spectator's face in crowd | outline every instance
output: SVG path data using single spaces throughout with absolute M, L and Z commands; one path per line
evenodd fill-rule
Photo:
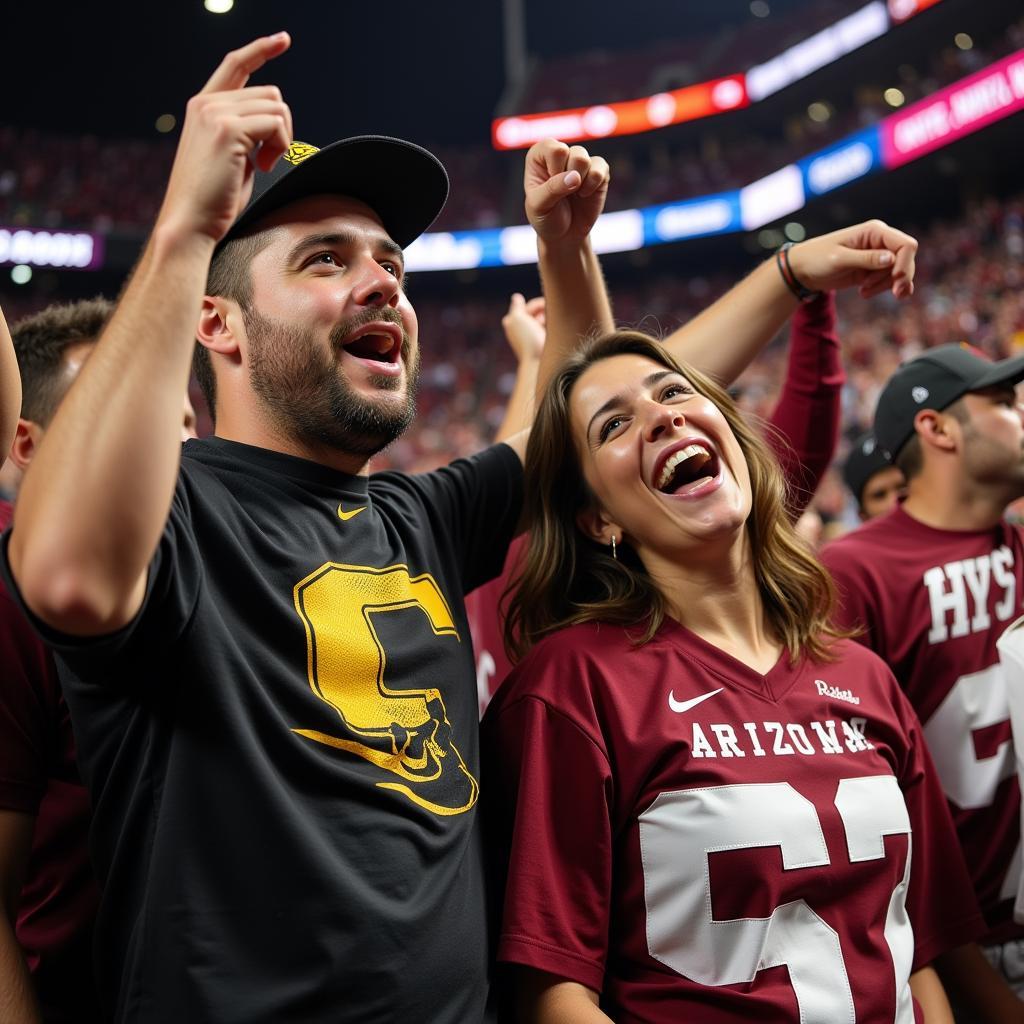
M 96 343 L 93 339 L 70 344 L 63 352 L 61 360 L 61 376 L 58 384 L 59 392 L 62 399 L 76 378 L 87 360 L 94 350 Z M 23 419 L 11 452 L 13 463 L 21 469 L 25 469 L 31 460 L 48 424 L 41 424 Z M 182 419 L 182 441 L 196 438 L 196 415 L 186 390 L 183 400 Z
M 52 385 L 59 399 L 63 398 L 94 348 L 95 342 L 91 340 L 72 343 L 63 350 L 59 374 L 54 380 Z M 12 464 L 21 471 L 25 470 L 32 459 L 44 434 L 48 424 L 22 418 L 19 422 L 18 428 L 10 453 Z M 16 489 L 21 479 L 14 479 L 12 489 Z
M 374 454 L 400 435 L 414 417 L 419 355 L 416 315 L 403 290 L 403 257 L 372 210 L 361 202 L 344 197 L 318 196 L 293 203 L 269 217 L 263 226 L 274 229 L 271 241 L 251 263 L 252 299 L 245 316 L 251 388 L 279 427 L 292 437 L 309 444 L 367 456 Z
M 907 490 L 903 472 L 895 466 L 889 466 L 873 474 L 865 484 L 861 492 L 860 515 L 862 520 L 867 521 L 892 510 Z
M 1012 386 L 1001 386 L 965 395 L 962 400 L 968 419 L 961 425 L 962 439 L 962 463 L 965 475 L 980 487 L 995 485 L 1012 485 L 1014 497 L 1024 494 L 1024 424 L 1021 407 Z
M 605 519 L 615 525 L 612 532 L 630 541 L 643 559 L 645 551 L 668 553 L 700 546 L 713 538 L 733 533 L 746 522 L 751 509 L 751 483 L 746 461 L 726 418 L 712 400 L 695 392 L 686 378 L 639 354 L 621 354 L 597 361 L 582 373 L 572 391 L 569 404 L 574 441 L 586 483 Z M 699 449 L 690 459 L 692 445 Z

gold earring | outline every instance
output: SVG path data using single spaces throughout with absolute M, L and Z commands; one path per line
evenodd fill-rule
M 610 540 L 611 550 L 612 555 L 613 559 L 617 560 L 617 544 L 615 535 L 612 535 Z

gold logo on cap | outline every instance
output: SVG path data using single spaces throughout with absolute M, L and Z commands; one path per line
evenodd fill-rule
M 283 155 L 283 159 L 295 165 L 299 164 L 319 151 L 319 147 L 299 141 L 293 141 L 290 145 L 287 153 Z

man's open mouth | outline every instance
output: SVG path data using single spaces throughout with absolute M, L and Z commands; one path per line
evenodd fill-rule
M 380 322 L 369 324 L 356 330 L 352 337 L 342 343 L 342 348 L 348 353 L 359 358 L 391 365 L 397 363 L 401 355 L 402 345 L 402 332 L 400 326 L 389 323 Z
M 694 441 L 672 452 L 661 464 L 656 472 L 654 482 L 656 489 L 666 494 L 676 494 L 683 493 L 717 477 L 719 470 L 719 458 L 710 445 L 704 442 Z

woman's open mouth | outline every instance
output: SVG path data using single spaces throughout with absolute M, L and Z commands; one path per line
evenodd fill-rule
M 663 493 L 673 495 L 687 494 L 699 490 L 718 476 L 720 468 L 719 458 L 710 445 L 700 441 L 694 441 L 672 452 L 661 464 L 654 481 L 656 489 Z

